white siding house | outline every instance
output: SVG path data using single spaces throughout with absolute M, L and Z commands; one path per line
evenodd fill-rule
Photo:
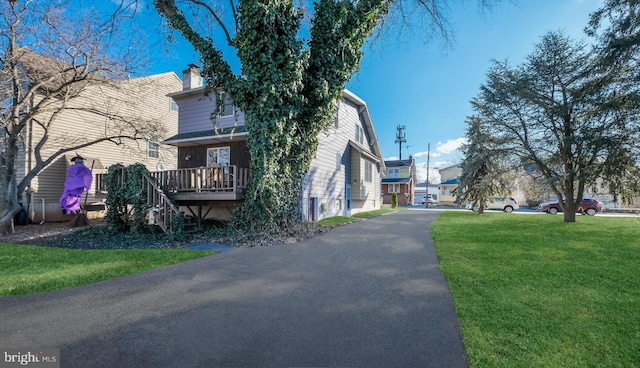
M 327 131 L 320 133 L 318 150 L 310 165 L 310 169 L 304 180 L 300 204 L 303 217 L 312 221 L 339 215 L 347 216 L 362 211 L 381 208 L 380 174 L 384 164 L 366 103 L 351 92 L 345 90 L 339 103 L 337 115 L 332 126 Z M 222 166 L 228 166 L 233 176 L 243 174 L 249 166 L 250 158 L 248 152 L 243 113 L 235 108 L 221 90 L 205 96 L 200 76 L 195 67 L 191 65 L 184 73 L 183 91 L 170 94 L 180 107 L 178 134 L 163 142 L 178 147 L 178 168 L 186 171 L 190 168 L 205 170 L 211 165 L 219 168 L 223 156 Z M 178 197 L 180 202 L 198 208 L 197 213 L 207 213 L 206 217 L 224 220 L 229 218 L 233 208 L 241 204 L 243 199 L 241 195 L 232 196 L 211 190 L 203 194 L 185 194 Z M 237 182 L 233 182 L 236 192 L 245 189 Z M 217 107 L 217 117 L 212 121 L 212 114 Z M 195 215 L 196 211 L 189 207 L 190 212 Z M 224 102 L 216 105 L 216 99 Z
M 303 190 L 303 213 L 306 218 L 313 220 L 336 216 L 350 216 L 355 213 L 382 208 L 380 188 L 381 172 L 383 161 L 366 103 L 350 91 L 344 90 L 334 125 L 326 132 L 320 134 L 317 154 L 312 161 L 310 170 L 305 178 Z

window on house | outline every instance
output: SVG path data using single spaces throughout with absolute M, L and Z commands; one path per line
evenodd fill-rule
M 389 171 L 389 177 L 399 177 L 399 168 L 390 168 Z
M 334 117 L 334 126 L 336 129 L 339 128 L 339 110 L 336 110 Z
M 221 92 L 223 93 L 219 93 L 217 102 L 219 115 L 221 117 L 229 116 L 233 116 L 234 114 L 234 107 L 233 103 L 226 92 Z
M 173 98 L 170 98 L 170 107 L 171 111 L 179 111 L 179 107 L 178 105 Z
M 368 182 L 372 182 L 373 165 L 372 162 L 368 161 L 365 161 L 365 181 Z
M 388 184 L 388 193 L 399 193 L 400 191 L 400 184 Z
M 148 147 L 147 154 L 148 152 L 148 157 L 153 158 L 159 158 L 159 143 L 155 141 L 148 141 Z
M 341 171 L 341 164 L 342 158 L 340 154 L 340 153 L 336 153 L 336 171 Z
M 355 141 L 359 142 L 359 143 L 363 144 L 364 140 L 364 130 L 360 125 L 356 124 L 355 129 Z
M 230 147 L 217 147 L 213 148 L 207 148 L 207 167 L 216 166 L 228 166 L 230 162 Z

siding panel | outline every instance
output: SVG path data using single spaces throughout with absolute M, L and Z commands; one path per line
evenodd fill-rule
M 85 104 L 101 104 L 112 113 L 120 111 L 122 115 L 141 121 L 148 121 L 163 126 L 157 133 L 158 142 L 178 133 L 178 113 L 171 110 L 168 93 L 181 89 L 181 80 L 173 73 L 165 73 L 122 82 L 122 89 L 104 94 L 105 88 L 84 100 Z M 127 165 L 135 163 L 142 163 L 151 171 L 177 168 L 177 148 L 160 144 L 158 158 L 148 156 L 148 144 L 147 140 L 137 141 L 122 141 L 118 142 L 105 141 L 82 148 L 75 152 L 68 152 L 67 155 L 79 154 L 84 157 L 99 158 L 105 169 L 93 169 L 94 174 L 105 173 L 109 165 L 120 163 Z M 43 157 L 49 157 L 62 149 L 100 138 L 105 131 L 113 131 L 119 128 L 104 118 L 88 112 L 72 111 L 64 111 L 53 124 L 49 139 L 41 151 Z M 37 222 L 44 221 L 69 221 L 69 217 L 62 214 L 58 201 L 62 193 L 67 171 L 67 160 L 61 156 L 40 172 L 32 182 L 33 191 L 30 202 L 32 220 Z M 87 203 L 104 200 L 104 195 L 95 193 L 95 182 L 88 196 Z M 35 125 L 31 133 L 36 143 L 42 136 L 43 130 Z M 135 104 L 118 104 L 117 101 L 135 101 Z

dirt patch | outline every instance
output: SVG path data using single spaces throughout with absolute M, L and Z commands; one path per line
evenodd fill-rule
M 0 242 L 7 243 L 82 249 L 148 248 L 167 248 L 186 247 L 195 242 L 212 242 L 246 247 L 265 246 L 276 244 L 294 244 L 300 241 L 314 237 L 329 230 L 333 227 L 326 227 L 311 223 L 298 224 L 295 228 L 281 234 L 248 234 L 240 231 L 216 232 L 211 233 L 203 229 L 199 232 L 190 235 L 185 239 L 172 239 L 164 234 L 134 235 L 127 233 L 108 235 L 101 231 L 91 232 L 80 241 L 77 237 L 69 237 L 74 232 L 100 226 L 105 224 L 105 219 L 92 219 L 88 227 L 71 227 L 71 221 L 61 222 L 49 222 L 19 226 L 15 226 L 15 233 L 7 236 L 0 236 Z
M 68 234 L 82 229 L 86 229 L 88 227 L 70 227 L 71 221 L 67 221 L 65 222 L 46 222 L 39 224 L 37 223 L 25 225 L 16 225 L 14 234 L 4 236 L 0 236 L 0 242 L 19 244 L 45 245 L 62 235 Z M 95 219 L 93 220 L 89 220 L 90 224 L 89 226 L 97 226 L 104 223 L 104 219 Z

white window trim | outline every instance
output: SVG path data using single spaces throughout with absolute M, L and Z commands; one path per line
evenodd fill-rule
M 365 171 L 365 179 L 364 177 L 365 182 L 369 182 L 369 183 L 373 182 L 373 164 L 371 161 L 365 160 L 364 159 Z
M 227 165 L 230 165 L 231 157 L 230 159 L 231 151 L 229 146 L 224 146 L 222 147 L 215 147 L 209 148 L 207 149 L 206 164 L 209 167 L 216 165 L 219 165 L 223 166 L 220 162 L 220 158 L 219 151 L 221 150 L 225 150 L 225 148 L 228 152 L 228 160 Z M 214 150 L 219 152 L 217 153 L 216 158 L 217 162 L 215 163 L 210 163 L 209 160 L 211 156 L 209 152 Z
M 217 101 L 218 117 L 225 117 L 234 116 L 235 112 L 235 108 L 231 100 L 226 92 L 220 92 L 217 96 Z M 229 106 L 231 107 L 229 110 Z
M 147 157 L 152 158 L 159 158 L 160 154 L 160 147 L 158 142 L 153 140 L 149 140 L 147 146 Z

